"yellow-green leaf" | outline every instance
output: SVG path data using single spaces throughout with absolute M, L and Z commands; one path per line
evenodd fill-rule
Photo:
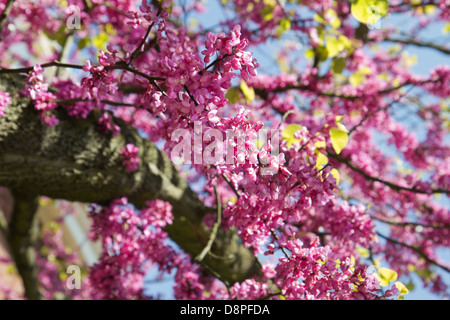
M 340 74 L 345 69 L 346 63 L 346 59 L 341 57 L 335 57 L 332 61 L 331 66 L 331 70 L 332 70 L 334 74 Z
M 93 44 L 97 49 L 102 50 L 107 42 L 109 38 L 108 34 L 106 32 L 102 32 L 92 38 L 92 42 Z
M 380 284 L 382 286 L 388 286 L 390 282 L 392 282 L 396 281 L 398 276 L 396 271 L 386 268 L 380 268 L 378 272 L 379 276 Z
M 409 292 L 408 288 L 402 283 L 398 281 L 397 282 L 396 280 L 395 285 L 399 291 L 399 296 L 402 295 L 408 294 Z
M 388 11 L 389 4 L 388 0 L 354 0 L 351 6 L 351 12 L 355 19 L 363 23 L 368 24 L 373 24 L 377 21 L 382 17 L 386 15 Z
M 273 18 L 274 14 L 273 15 L 274 7 L 272 6 L 267 6 L 262 9 L 261 14 L 264 20 L 267 21 L 271 20 Z
M 368 75 L 371 73 L 371 69 L 368 67 L 363 67 L 350 76 L 349 81 L 352 86 L 356 87 L 366 79 L 366 75 Z
M 87 46 L 88 46 L 90 42 L 89 37 L 85 37 L 87 38 L 80 39 L 78 43 L 78 49 L 81 50 Z
M 330 23 L 331 27 L 335 29 L 339 28 L 341 24 L 341 22 L 337 14 L 334 10 L 330 8 L 325 12 L 325 16 Z
M 331 169 L 330 173 L 336 180 L 336 184 L 338 185 L 340 181 L 340 176 L 339 172 L 336 168 L 332 168 L 334 169 Z
M 348 142 L 348 131 L 342 128 L 333 128 L 331 129 L 330 130 L 330 135 L 332 146 L 336 153 L 340 154 L 343 149 L 344 149 Z
M 445 34 L 450 32 L 450 22 L 447 22 L 444 27 L 443 26 L 442 32 Z
M 227 92 L 225 95 L 225 98 L 229 100 L 227 101 L 231 104 L 234 104 L 238 102 L 240 98 L 240 89 L 237 87 L 231 87 Z
M 291 23 L 289 19 L 283 18 L 280 22 L 278 27 L 277 28 L 277 36 L 280 37 L 286 31 L 290 30 L 291 28 Z
M 115 35 L 117 34 L 117 30 L 114 28 L 112 24 L 109 23 L 105 25 L 105 31 L 106 33 L 111 35 Z
M 328 52 L 328 58 L 331 58 L 336 56 L 341 52 L 350 47 L 351 47 L 351 43 L 349 39 L 343 35 L 336 36 L 332 35 L 326 35 L 325 38 L 326 44 L 326 48 Z
M 320 140 L 316 142 L 315 141 L 315 146 L 319 149 L 325 149 L 326 147 L 326 142 L 321 140 Z
M 310 49 L 308 50 L 306 50 L 305 55 L 305 57 L 308 59 L 312 59 L 310 60 L 314 59 L 315 53 L 314 55 L 314 50 Z
M 254 100 L 255 98 L 255 93 L 253 88 L 249 87 L 248 86 L 244 80 L 242 80 L 240 86 L 241 90 L 245 97 L 248 103 Z
M 302 126 L 301 126 L 297 124 L 289 124 L 282 132 L 282 137 L 283 141 L 286 141 L 287 145 L 288 148 L 292 146 L 294 143 L 302 141 L 300 139 L 296 139 L 294 136 L 296 132 L 302 129 Z
M 362 258 L 366 258 L 370 257 L 370 255 L 369 250 L 365 248 L 360 247 L 356 249 L 356 250 Z
M 318 169 L 321 169 L 326 165 L 328 164 L 328 157 L 322 153 L 317 150 L 316 151 L 317 156 L 316 161 L 316 166 L 314 166 Z

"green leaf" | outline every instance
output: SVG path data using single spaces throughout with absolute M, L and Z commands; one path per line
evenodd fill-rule
M 106 32 L 102 32 L 92 38 L 92 42 L 93 44 L 97 49 L 102 50 L 107 42 L 109 38 L 108 34 Z
M 331 67 L 333 73 L 338 74 L 343 73 L 341 72 L 345 69 L 346 63 L 346 58 L 336 57 L 332 60 Z
M 354 0 L 351 6 L 351 12 L 354 17 L 359 21 L 365 24 L 373 24 L 382 17 L 386 15 L 388 11 L 389 4 L 388 0 Z
M 278 27 L 277 28 L 277 36 L 280 37 L 286 31 L 290 30 L 291 28 L 291 23 L 289 19 L 283 18 L 280 22 Z
M 340 154 L 343 149 L 344 149 L 348 142 L 348 131 L 343 127 L 339 127 L 341 128 L 334 128 L 330 129 L 330 135 L 332 146 L 336 153 Z
M 325 39 L 327 45 L 326 46 L 326 47 L 328 51 L 328 57 L 332 57 L 330 58 L 337 56 L 344 48 L 336 37 L 332 36 L 326 36 Z
M 302 126 L 301 126 L 297 124 L 291 124 L 287 126 L 286 127 L 282 132 L 281 136 L 282 136 L 283 141 L 286 141 L 288 149 L 289 148 L 294 144 L 294 143 L 302 141 L 300 139 L 296 139 L 294 136 L 296 132 L 302 129 Z
M 410 281 L 406 286 L 409 291 L 414 291 L 415 287 L 414 283 L 410 280 Z
M 240 99 L 240 89 L 237 87 L 231 87 L 227 92 L 225 95 L 225 98 L 229 100 L 227 101 L 231 104 L 234 104 L 238 102 Z
M 371 69 L 368 67 L 363 67 L 355 72 L 354 74 L 350 76 L 349 81 L 352 86 L 356 87 L 366 79 L 366 75 L 368 75 L 371 73 Z
M 336 29 L 340 27 L 341 23 L 336 12 L 332 9 L 330 8 L 323 14 L 325 15 L 320 15 L 316 13 L 314 16 L 314 20 L 324 25 L 329 25 L 334 29 Z
M 57 41 L 59 45 L 63 46 L 66 40 L 67 35 L 66 34 L 66 26 L 64 25 L 62 25 L 58 30 L 56 33 L 52 32 L 44 32 L 47 37 L 51 40 Z
M 450 32 L 450 22 L 447 22 L 444 27 L 443 26 L 442 32 L 445 34 Z
M 315 141 L 315 145 L 317 149 L 325 149 L 326 147 L 326 142 L 321 140 L 316 142 Z
M 253 88 L 249 87 L 248 86 L 244 80 L 242 80 L 240 86 L 240 88 L 245 97 L 248 103 L 254 100 L 255 98 L 255 93 Z
M 312 49 L 308 49 L 310 50 L 306 50 L 305 55 L 306 58 L 311 60 L 314 59 L 315 53 L 314 55 L 314 50 Z
M 263 8 L 261 14 L 264 20 L 267 21 L 271 20 L 273 18 L 274 14 L 273 15 L 274 7 L 272 6 L 267 6 Z
M 408 294 L 409 292 L 408 288 L 402 283 L 398 281 L 397 282 L 396 280 L 395 285 L 399 291 L 399 294 L 398 295 L 400 296 Z
M 339 172 L 336 168 L 332 168 L 334 169 L 331 169 L 330 173 L 336 180 L 336 185 L 338 185 L 340 181 L 340 176 Z
M 331 27 L 335 29 L 339 28 L 341 26 L 341 22 L 337 14 L 334 10 L 330 8 L 325 13 L 325 15 L 330 23 Z
M 368 249 L 360 247 L 356 249 L 356 250 L 362 258 L 368 258 L 370 257 L 370 253 Z
M 386 268 L 380 268 L 378 272 L 379 276 L 380 284 L 382 286 L 388 286 L 391 281 L 396 281 L 398 276 L 397 274 L 398 273 L 393 270 Z
M 322 153 L 320 152 L 316 149 L 315 152 L 317 154 L 316 163 L 315 167 L 320 170 L 321 169 L 326 165 L 328 164 L 328 157 Z
M 89 45 L 90 41 L 88 37 L 87 37 L 83 39 L 80 39 L 78 42 L 78 49 L 81 50 L 87 46 Z

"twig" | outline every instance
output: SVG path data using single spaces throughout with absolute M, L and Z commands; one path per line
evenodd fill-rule
M 34 248 L 39 230 L 35 216 L 38 206 L 38 197 L 30 197 L 13 192 L 14 198 L 14 209 L 9 226 L 8 241 L 14 261 L 23 283 L 26 297 L 31 300 L 38 300 L 42 298 L 39 288 L 39 283 L 37 278 L 38 272 L 36 261 L 36 253 Z
M 288 260 L 292 259 L 291 258 L 284 248 L 284 247 L 279 246 L 281 247 L 280 248 L 283 253 Z M 270 231 L 275 240 L 278 242 L 279 240 L 278 236 L 277 236 L 273 230 Z
M 54 102 L 58 104 L 66 105 L 71 104 L 78 102 L 96 102 L 96 100 L 92 100 L 80 98 L 72 98 L 70 99 L 62 99 L 52 100 L 52 102 Z M 102 99 L 104 100 L 99 100 L 99 102 L 110 105 L 115 106 L 129 107 L 140 108 L 144 108 L 141 106 L 139 106 L 127 103 L 119 102 L 108 100 Z
M 394 190 L 399 191 L 405 191 L 422 194 L 437 193 L 441 193 L 450 194 L 450 190 L 444 189 L 431 189 L 428 193 L 428 191 L 418 189 L 415 187 L 407 187 L 401 186 L 391 182 L 369 175 L 368 173 L 361 169 L 357 167 L 349 160 L 338 155 L 328 150 L 327 149 L 327 154 L 332 158 L 344 164 L 351 169 L 356 172 L 360 174 L 365 178 L 372 181 L 381 183 L 389 187 Z
M 407 95 L 407 93 L 415 86 L 411 86 L 406 92 L 396 99 L 391 102 L 387 105 L 383 107 L 381 107 L 371 112 L 366 113 L 365 115 L 358 124 L 353 127 L 349 130 L 348 135 L 349 136 L 358 128 L 363 125 L 364 122 L 368 120 L 368 118 L 377 113 L 381 111 L 386 110 L 396 103 L 400 101 L 401 99 Z
M 431 42 L 424 42 L 418 41 L 414 39 L 399 39 L 388 37 L 387 37 L 383 39 L 383 41 L 390 42 L 394 42 L 403 44 L 408 45 L 414 45 L 414 46 L 430 48 L 441 52 L 445 54 L 450 55 L 450 49 L 447 48 L 436 44 Z
M 225 284 L 226 287 L 229 294 L 231 294 L 231 290 L 230 289 L 231 285 L 229 281 L 225 279 L 216 271 L 207 265 L 201 262 L 198 263 L 206 270 L 211 273 L 214 277 L 218 279 Z
M 450 268 L 441 264 L 436 261 L 432 259 L 426 254 L 417 247 L 410 245 L 404 243 L 388 237 L 381 234 L 382 233 L 377 232 L 378 236 L 382 238 L 391 243 L 402 246 L 411 250 L 417 253 L 429 263 L 433 264 L 442 269 L 450 273 Z
M 2 39 L 2 31 L 8 19 L 7 19 L 12 9 L 12 6 L 14 2 L 14 0 L 7 0 L 5 5 L 5 9 L 3 11 L 0 16 L 0 42 Z
M 221 175 L 223 178 L 227 183 L 236 195 L 239 198 L 241 195 L 239 191 L 239 190 L 236 189 L 228 177 L 224 174 Z
M 217 235 L 218 230 L 221 223 L 222 215 L 222 210 L 221 199 L 216 186 L 214 188 L 215 192 L 217 207 L 217 217 L 216 221 L 213 226 L 209 239 L 207 244 L 202 251 L 195 259 L 196 262 L 201 262 L 209 252 L 211 249 L 212 245 L 214 242 Z
M 391 225 L 404 227 L 409 226 L 419 227 L 436 229 L 439 230 L 450 229 L 450 224 L 438 225 L 433 225 L 423 224 L 415 222 L 408 222 L 410 221 L 401 222 L 389 220 L 374 216 L 371 215 L 370 217 L 375 220 Z
M 79 65 L 66 63 L 62 63 L 56 60 L 54 61 L 42 64 L 41 65 L 42 68 L 55 67 L 59 67 L 77 69 L 83 69 L 83 65 Z M 22 73 L 28 73 L 33 70 L 34 66 L 30 67 L 16 68 L 15 69 L 1 68 L 0 71 L 0 76 L 1 74 Z
M 200 105 L 199 104 L 194 97 L 193 97 L 188 88 L 185 84 L 184 86 L 184 90 L 185 89 L 189 96 L 196 106 Z
M 141 50 L 144 46 L 151 31 L 151 30 L 155 24 L 155 21 L 153 21 L 149 26 L 142 40 L 132 53 L 131 54 L 128 63 L 129 66 L 135 58 L 139 55 Z M 161 13 L 162 9 L 162 7 L 161 6 L 158 10 L 157 15 L 158 18 Z

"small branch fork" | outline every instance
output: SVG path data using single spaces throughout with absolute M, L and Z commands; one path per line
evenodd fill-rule
M 194 260 L 196 262 L 208 271 L 215 277 L 224 283 L 229 293 L 230 293 L 230 289 L 231 285 L 229 281 L 228 281 L 222 277 L 216 272 L 204 264 L 203 261 L 207 254 L 211 254 L 210 251 L 218 233 L 219 228 L 221 223 L 222 215 L 222 205 L 221 198 L 216 186 L 214 188 L 216 198 L 217 212 L 217 217 L 216 221 L 213 226 L 209 239 L 206 245 L 201 252 L 201 253 L 196 256 Z
M 217 210 L 217 217 L 216 221 L 213 226 L 210 236 L 206 246 L 205 247 L 202 251 L 195 259 L 196 262 L 202 262 L 205 257 L 210 251 L 218 232 L 221 223 L 222 215 L 222 208 L 221 199 L 216 186 L 214 188 L 216 198 Z

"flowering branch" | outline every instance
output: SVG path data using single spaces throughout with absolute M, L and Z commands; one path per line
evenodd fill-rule
M 140 43 L 131 54 L 128 63 L 129 66 L 135 58 L 139 55 L 141 50 L 145 44 L 153 26 L 155 25 L 155 21 L 153 21 L 149 26 L 145 34 Z M 160 7 L 156 15 L 157 17 L 161 14 L 162 8 Z
M 405 243 L 396 240 L 388 237 L 378 232 L 377 231 L 378 236 L 384 239 L 389 242 L 393 243 L 393 244 L 402 246 L 411 250 L 415 252 L 428 262 L 450 273 L 450 268 L 441 264 L 438 262 L 432 259 L 419 248 L 415 246 L 409 245 Z
M 389 187 L 394 190 L 399 191 L 405 191 L 422 194 L 429 194 L 431 193 L 436 194 L 441 193 L 450 194 L 450 190 L 444 189 L 438 188 L 440 189 L 432 189 L 427 191 L 419 189 L 415 187 L 405 187 L 385 180 L 369 175 L 368 173 L 354 165 L 351 161 L 341 156 L 337 155 L 329 150 L 327 150 L 327 155 L 332 158 L 344 164 L 351 169 L 356 172 L 364 176 L 365 179 L 370 181 L 379 182 Z

